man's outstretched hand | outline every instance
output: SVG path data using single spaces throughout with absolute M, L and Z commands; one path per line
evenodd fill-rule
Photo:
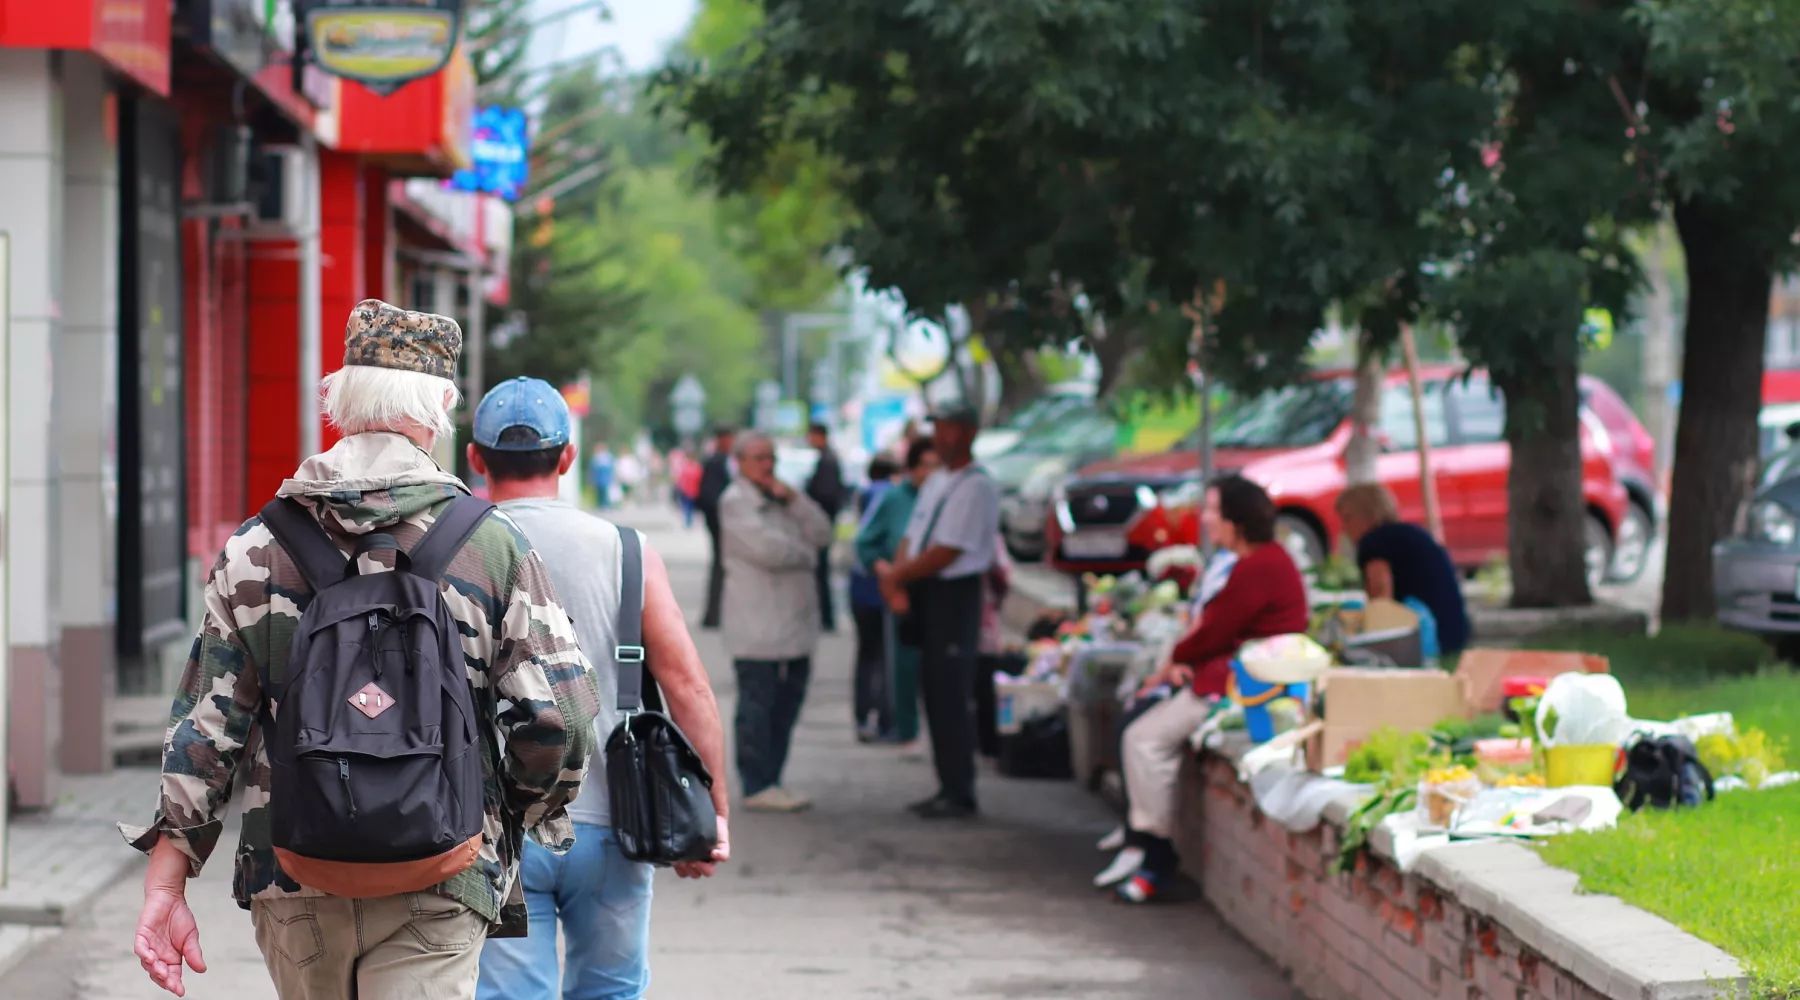
M 136 932 L 135 953 L 154 983 L 179 997 L 184 996 L 183 962 L 196 973 L 205 973 L 206 967 L 200 945 L 197 924 L 183 891 L 160 887 L 147 887 L 145 900 Z

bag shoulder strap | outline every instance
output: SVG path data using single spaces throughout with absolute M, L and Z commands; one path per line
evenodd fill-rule
M 490 501 L 467 495 L 458 495 L 442 510 L 425 534 L 408 552 L 413 574 L 432 580 L 441 580 L 456 555 L 495 507 Z
M 617 708 L 622 712 L 637 712 L 643 705 L 645 649 L 642 644 L 644 575 L 641 541 L 635 529 L 617 525 L 621 543 L 620 604 L 615 626 L 614 660 L 617 672 Z
M 262 524 L 270 530 L 276 541 L 294 562 L 314 594 L 342 580 L 349 562 L 316 519 L 296 499 L 279 497 L 268 502 L 261 510 L 259 516 Z

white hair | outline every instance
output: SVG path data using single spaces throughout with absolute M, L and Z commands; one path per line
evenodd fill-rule
M 323 415 L 345 436 L 378 431 L 402 432 L 417 427 L 443 437 L 455 432 L 451 411 L 460 401 L 460 393 L 453 380 L 413 371 L 363 365 L 348 365 L 323 377 L 321 385 Z

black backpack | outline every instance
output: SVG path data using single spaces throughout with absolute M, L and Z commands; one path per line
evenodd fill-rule
M 1640 737 L 1627 751 L 1624 769 L 1615 786 L 1618 796 L 1629 810 L 1636 811 L 1647 805 L 1660 809 L 1699 805 L 1714 798 L 1713 778 L 1701 761 L 1692 742 L 1681 735 L 1659 737 Z
M 293 638 L 284 677 L 270 677 L 262 665 L 264 735 L 272 771 L 269 808 L 273 847 L 284 871 L 302 885 L 342 897 L 367 898 L 426 889 L 475 864 L 482 842 L 484 815 L 481 739 L 459 629 L 440 591 L 440 581 L 454 557 L 494 507 L 485 500 L 460 495 L 446 506 L 424 536 L 407 552 L 386 532 L 365 535 L 348 561 L 305 507 L 293 499 L 276 499 L 262 509 L 261 518 L 313 588 Z M 383 548 L 394 552 L 395 571 L 359 575 L 357 557 Z

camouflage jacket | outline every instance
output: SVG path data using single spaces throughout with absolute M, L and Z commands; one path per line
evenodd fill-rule
M 594 747 L 595 679 L 544 567 L 521 531 L 501 513 L 479 527 L 451 564 L 441 591 L 460 626 L 477 711 L 493 722 L 484 766 L 486 819 L 480 860 L 435 889 L 488 917 L 496 935 L 523 934 L 525 910 L 517 876 L 525 833 L 559 853 L 573 844 L 574 830 L 564 807 L 577 793 Z M 263 700 L 256 666 L 284 677 L 291 639 L 311 593 L 298 569 L 256 517 L 237 530 L 209 574 L 204 594 L 205 615 L 175 698 L 165 745 L 160 804 L 151 827 L 120 827 L 133 846 L 147 853 L 164 836 L 188 856 L 196 876 L 219 840 L 234 788 L 245 810 L 234 878 L 234 896 L 247 909 L 252 900 L 321 894 L 296 883 L 278 866 L 271 844 L 267 804 L 271 773 L 259 719 Z M 305 463 L 279 493 L 305 502 L 349 557 L 358 535 L 383 530 L 409 548 L 464 486 L 403 436 L 374 432 L 350 437 Z M 363 555 L 362 572 L 392 569 L 391 549 Z

